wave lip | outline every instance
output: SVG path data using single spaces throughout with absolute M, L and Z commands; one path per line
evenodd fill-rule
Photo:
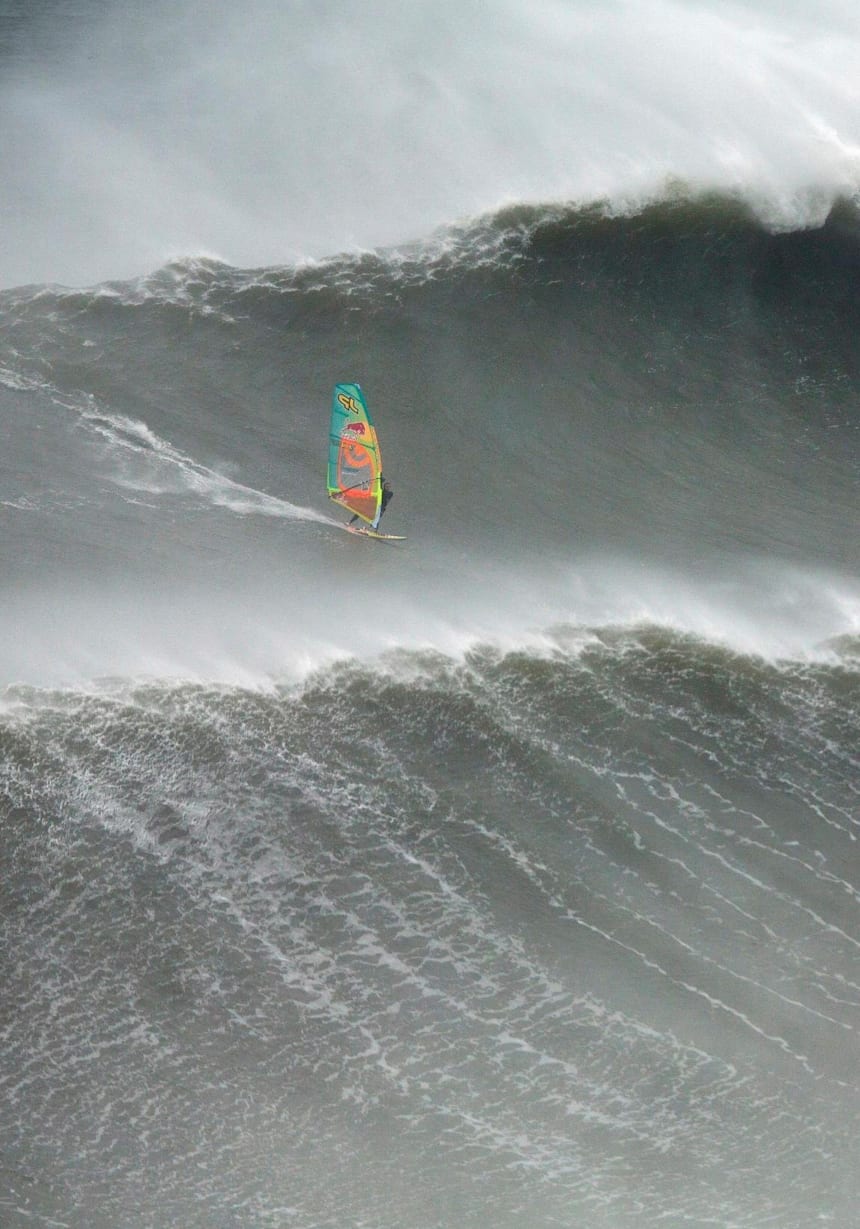
M 177 253 L 216 252 L 235 265 L 270 266 L 339 251 L 394 246 L 458 219 L 483 214 L 505 201 L 605 199 L 626 210 L 653 198 L 673 176 L 700 190 L 739 192 L 784 229 L 819 224 L 837 195 L 857 192 L 860 157 L 854 91 L 860 57 L 858 33 L 836 4 L 819 6 L 814 24 L 795 12 L 770 13 L 751 3 L 715 8 L 649 0 L 603 7 L 509 1 L 492 13 L 443 0 L 433 6 L 373 4 L 361 13 L 277 9 L 253 0 L 242 24 L 225 7 L 212 10 L 201 38 L 196 3 L 154 5 L 152 27 L 144 32 L 129 10 L 82 6 L 79 30 L 59 49 L 34 17 L 27 52 L 8 42 L 0 108 L 0 133 L 10 151 L 0 192 L 4 226 L 0 262 L 7 283 L 64 282 L 76 285 L 142 274 Z M 231 69 L 238 60 L 256 65 L 252 84 Z M 479 69 L 472 48 L 482 47 Z

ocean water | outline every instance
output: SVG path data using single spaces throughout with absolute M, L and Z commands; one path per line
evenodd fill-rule
M 857 1223 L 860 761 L 860 229 L 856 92 L 860 22 L 852 7 L 754 4 L 288 4 L 140 6 L 69 0 L 34 6 L 0 4 L 0 287 L 0 1226 L 4 1229 L 398 1229 L 667 1226 L 671 1229 L 849 1228 Z M 330 397 L 337 380 L 362 383 L 395 493 L 384 526 L 406 541 L 385 546 L 345 535 L 323 488 Z

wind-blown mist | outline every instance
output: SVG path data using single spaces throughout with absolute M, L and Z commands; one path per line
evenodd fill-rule
M 761 4 L 689 4 L 650 0 L 607 5 L 546 0 L 335 3 L 250 1 L 241 5 L 183 3 L 130 6 L 54 4 L 34 15 L 24 5 L 10 10 L 0 90 L 0 217 L 0 285 L 53 281 L 77 284 L 147 272 L 171 257 L 209 251 L 236 265 L 269 264 L 420 237 L 433 227 L 495 208 L 504 200 L 609 199 L 622 208 L 661 191 L 667 179 L 744 192 L 779 224 L 823 219 L 835 193 L 851 193 L 859 181 L 860 22 L 854 5 L 830 3 L 807 9 Z

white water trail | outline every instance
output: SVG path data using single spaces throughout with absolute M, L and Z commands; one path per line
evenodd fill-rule
M 221 473 L 196 461 L 156 434 L 145 423 L 120 415 L 88 410 L 82 413 L 83 420 L 114 450 L 124 464 L 112 479 L 125 488 L 152 494 L 189 493 L 217 507 L 223 507 L 239 515 L 260 515 L 333 524 L 337 522 L 309 507 L 297 505 L 236 481 Z

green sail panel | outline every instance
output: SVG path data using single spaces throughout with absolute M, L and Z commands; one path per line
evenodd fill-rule
M 337 384 L 334 390 L 330 423 L 327 485 L 330 498 L 369 523 L 376 519 L 381 499 L 381 456 L 377 437 L 364 396 L 358 384 Z

